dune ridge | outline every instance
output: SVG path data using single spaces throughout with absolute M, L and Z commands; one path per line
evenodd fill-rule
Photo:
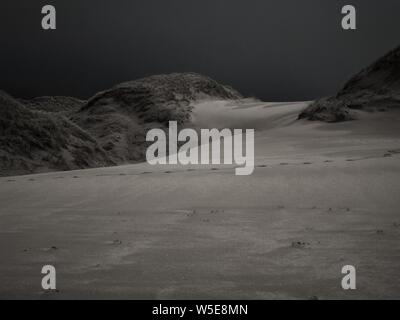
M 301 113 L 298 118 L 302 119 L 315 120 L 329 122 L 336 122 L 354 120 L 358 118 L 358 111 L 366 111 L 373 112 L 386 110 L 400 107 L 400 46 L 398 46 L 363 70 L 351 78 L 335 96 L 317 100 Z
M 169 121 L 177 121 L 181 125 L 191 125 L 192 102 L 204 99 L 241 99 L 242 95 L 230 87 L 220 84 L 210 78 L 194 73 L 176 73 L 167 75 L 158 75 L 119 84 L 112 88 L 98 93 L 87 101 L 69 97 L 39 97 L 31 99 L 16 99 L 4 92 L 0 92 L 0 121 L 1 125 L 0 154 L 0 176 L 34 173 L 47 171 L 80 169 L 115 165 L 143 161 L 147 144 L 145 140 L 146 131 L 152 127 L 164 128 Z

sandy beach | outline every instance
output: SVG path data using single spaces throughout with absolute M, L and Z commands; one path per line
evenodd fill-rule
M 0 178 L 0 298 L 49 299 L 81 298 L 170 299 L 371 299 L 400 298 L 400 214 L 400 142 L 399 111 L 369 113 L 358 111 L 359 120 L 333 124 L 297 120 L 297 115 L 308 103 L 269 103 L 244 100 L 240 102 L 208 101 L 198 103 L 193 111 L 194 123 L 198 127 L 255 128 L 255 172 L 250 176 L 236 176 L 231 165 L 165 166 L 151 166 L 146 163 L 113 167 Z M 57 268 L 57 292 L 44 292 L 41 287 L 41 267 L 48 263 Z M 346 291 L 341 288 L 341 270 L 344 265 L 354 265 L 357 270 L 357 290 Z

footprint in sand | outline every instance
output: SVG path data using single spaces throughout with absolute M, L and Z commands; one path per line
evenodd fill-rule
M 122 241 L 118 239 L 115 240 L 111 241 L 113 242 L 109 242 L 109 244 L 114 245 L 121 245 L 122 243 Z
M 400 154 L 400 149 L 395 149 L 391 150 L 388 150 L 388 153 L 393 154 Z
M 193 210 L 185 215 L 188 217 L 190 217 L 196 214 L 196 210 Z
M 211 168 L 211 171 L 218 171 L 220 169 L 218 168 Z
M 73 176 L 74 179 L 78 179 L 80 177 L 76 176 Z
M 263 168 L 267 167 L 267 165 L 259 165 L 256 167 Z
M 291 247 L 299 249 L 303 249 L 309 247 L 310 245 L 311 244 L 307 242 L 297 241 L 296 242 L 292 242 Z
M 53 251 L 59 250 L 59 248 L 55 246 L 52 246 L 48 248 L 42 248 L 41 250 L 48 252 Z

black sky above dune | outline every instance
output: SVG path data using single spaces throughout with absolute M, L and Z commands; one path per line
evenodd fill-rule
M 86 98 L 98 91 L 108 88 L 118 83 L 154 74 L 191 71 L 210 76 L 220 82 L 229 84 L 246 95 L 253 95 L 268 101 L 284 101 L 312 99 L 336 92 L 350 76 L 399 44 L 400 18 L 400 0 L 394 0 L 195 0 L 68 0 L 37 1 L 33 0 L 2 0 L 0 14 L 0 69 L 0 88 L 15 96 L 26 97 L 45 95 L 67 95 Z M 341 30 L 341 7 L 346 4 L 354 4 L 357 9 L 358 31 Z M 45 31 L 41 29 L 41 6 L 51 4 L 57 8 L 57 31 Z

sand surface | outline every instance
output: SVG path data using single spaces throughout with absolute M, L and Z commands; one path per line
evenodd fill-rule
M 215 298 L 242 299 L 318 299 L 400 298 L 400 112 L 360 113 L 360 120 L 336 124 L 296 121 L 297 116 L 307 103 L 264 103 L 248 100 L 238 103 L 220 101 L 199 103 L 194 109 L 194 120 L 197 126 L 256 128 L 255 155 L 256 168 L 252 176 L 235 176 L 232 165 L 166 166 L 151 166 L 146 163 L 115 167 L 0 178 L 0 298 L 55 299 L 78 298 L 179 299 Z M 48 263 L 57 268 L 57 292 L 44 292 L 41 288 L 41 267 Z M 341 267 L 349 264 L 357 267 L 357 291 L 344 291 L 341 287 Z

